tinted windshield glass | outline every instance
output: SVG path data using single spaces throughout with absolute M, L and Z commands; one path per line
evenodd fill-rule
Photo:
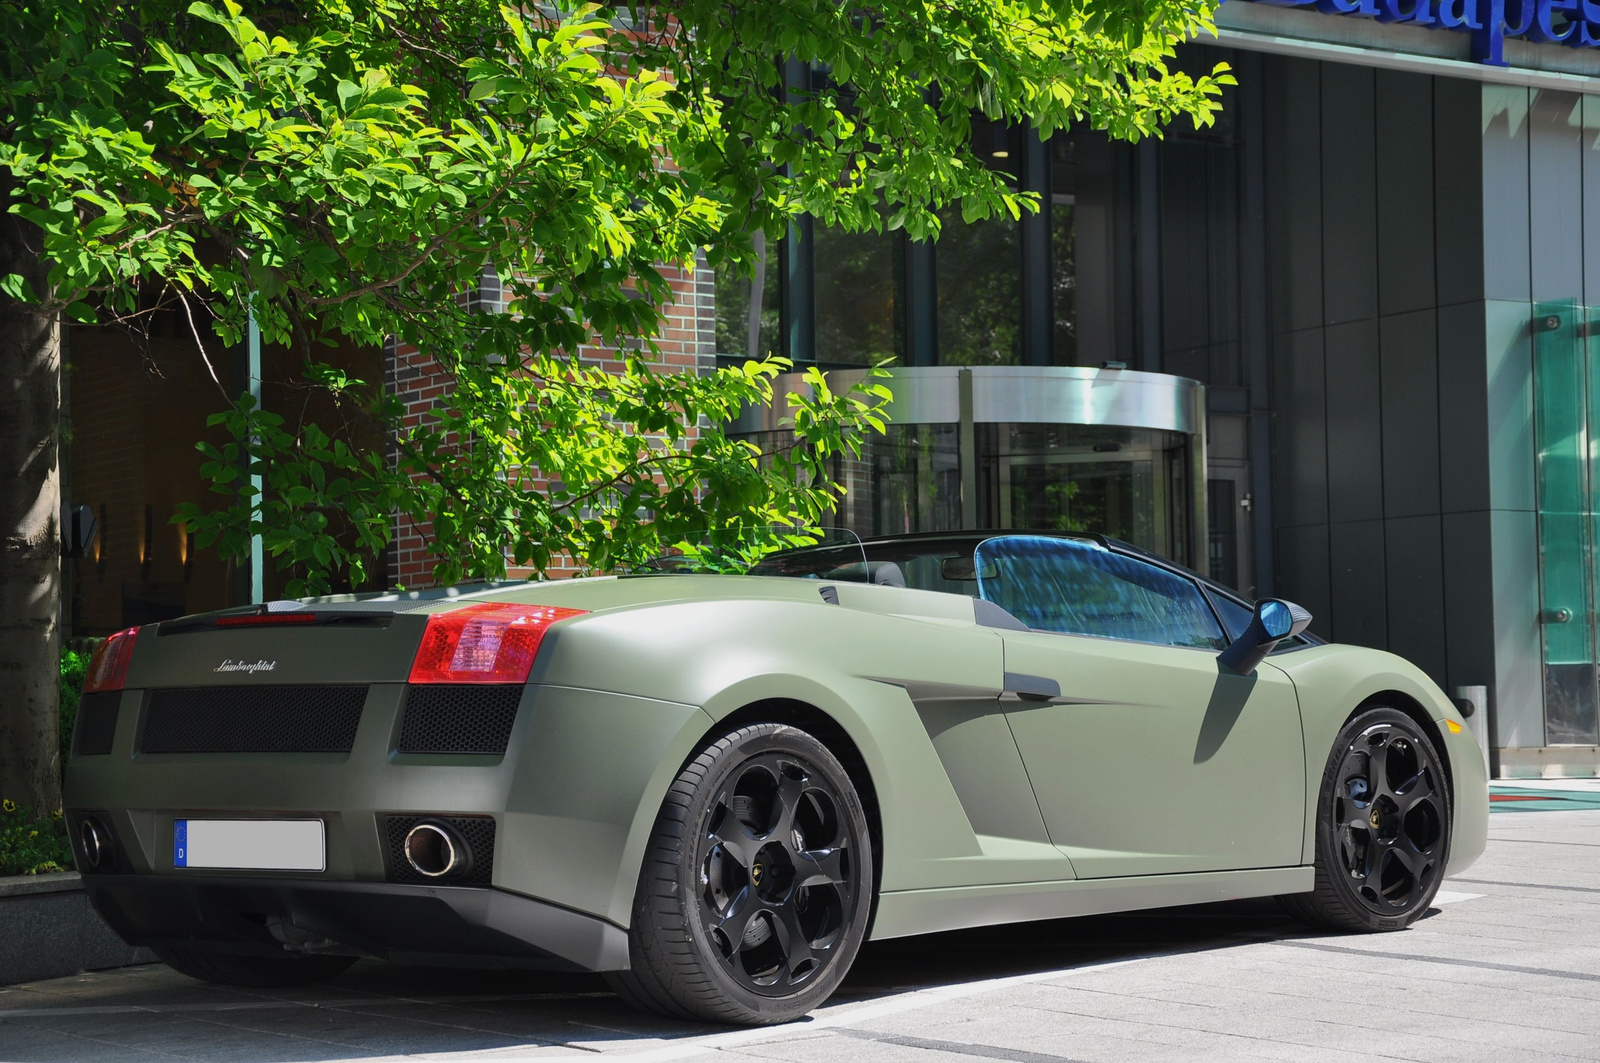
M 1003 536 L 985 541 L 976 549 L 975 562 L 980 597 L 999 605 L 1030 627 L 1057 632 L 1208 649 L 1221 649 L 1229 642 L 1195 582 L 1091 542 L 1031 536 Z
M 852 552 L 832 547 L 803 548 L 767 556 L 750 570 L 751 575 L 786 576 L 856 582 L 867 582 L 973 596 L 978 593 L 972 562 L 973 539 L 934 540 L 869 543 L 854 547 Z
M 1253 609 L 1222 594 L 1213 592 L 1210 596 L 1220 615 L 1230 639 L 1236 639 L 1247 629 L 1253 618 Z

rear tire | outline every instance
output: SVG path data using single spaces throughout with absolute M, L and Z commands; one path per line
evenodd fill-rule
M 355 957 L 318 955 L 281 957 L 211 953 L 177 949 L 162 949 L 157 951 L 163 961 L 182 974 L 207 982 L 224 985 L 259 988 L 279 988 L 309 985 L 335 978 L 357 961 Z
M 1371 933 L 1405 929 L 1428 909 L 1443 877 L 1449 846 L 1451 823 L 1450 793 L 1443 763 L 1431 741 L 1411 717 L 1395 709 L 1380 707 L 1361 712 L 1342 729 L 1333 746 L 1320 786 L 1315 833 L 1315 887 L 1312 892 L 1279 897 L 1280 902 L 1293 916 L 1315 927 Z
M 865 936 L 874 885 L 871 841 L 861 800 L 839 760 L 813 736 L 786 725 L 767 723 L 739 728 L 713 741 L 684 768 L 668 791 L 650 841 L 637 888 L 630 935 L 631 970 L 605 975 L 612 988 L 633 1006 L 673 1017 L 750 1025 L 775 1024 L 799 1018 L 826 1000 L 846 974 Z

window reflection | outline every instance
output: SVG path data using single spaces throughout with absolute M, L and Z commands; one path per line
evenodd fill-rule
M 953 423 L 891 423 L 886 434 L 867 439 L 860 459 L 838 458 L 832 474 L 846 489 L 837 511 L 825 523 L 850 528 L 865 536 L 982 529 L 1097 533 L 1184 563 L 1190 504 L 1183 480 L 1189 444 L 1184 433 L 1122 427 L 1043 424 L 974 424 L 973 514 L 970 524 L 964 517 L 960 425 Z M 792 444 L 792 433 L 786 430 L 743 434 L 766 449 Z
M 885 436 L 870 442 L 874 476 L 872 490 L 876 497 L 874 534 L 884 534 L 959 529 L 961 519 L 958 426 L 952 424 L 932 425 L 890 425 Z
M 1075 250 L 1075 234 L 1077 179 L 1076 141 L 1070 133 L 1063 131 L 1051 139 L 1051 189 L 1047 208 L 1050 212 L 1051 245 L 1052 305 L 1054 340 L 1054 365 L 1078 365 L 1077 298 L 1077 276 Z
M 1007 215 L 969 223 L 962 220 L 959 206 L 940 210 L 941 231 L 935 247 L 937 283 L 938 360 L 940 364 L 977 365 L 1014 365 L 1020 362 L 1021 319 L 1020 226 Z
M 818 226 L 814 231 L 815 291 L 815 359 L 823 364 L 870 365 L 889 359 L 899 361 L 902 357 L 900 276 L 901 242 L 899 232 L 853 232 Z
M 780 243 L 768 244 L 763 234 L 758 233 L 752 238 L 757 257 L 753 276 L 746 276 L 740 268 L 727 264 L 715 271 L 715 321 L 717 354 L 758 358 L 780 352 Z
M 1185 525 L 1169 511 L 1171 467 L 1186 448 L 1182 434 L 1120 427 L 1043 424 L 977 425 L 980 493 L 992 527 L 1058 531 L 1079 531 L 1110 536 L 1166 556 L 1174 556 L 1173 531 Z

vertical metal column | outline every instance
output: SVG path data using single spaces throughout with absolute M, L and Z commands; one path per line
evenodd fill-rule
M 810 215 L 801 215 L 791 221 L 781 249 L 780 290 L 780 320 L 783 324 L 782 347 L 783 355 L 798 365 L 817 361 L 815 345 L 814 222 Z M 783 61 L 784 93 L 788 102 L 797 102 L 811 94 L 811 70 L 805 62 L 791 58 Z
M 1190 461 L 1190 556 L 1187 562 L 1191 568 L 1202 572 L 1206 570 L 1209 551 L 1209 516 L 1208 511 L 1207 466 L 1208 430 L 1206 387 L 1198 387 L 1194 396 L 1194 424 L 1197 430 L 1189 439 Z
M 961 490 L 961 518 L 963 530 L 972 530 L 978 528 L 977 467 L 974 419 L 973 374 L 971 369 L 964 368 L 958 371 L 958 403 L 959 411 L 958 444 Z
M 64 543 L 70 534 L 72 519 L 68 506 L 75 503 L 71 464 L 72 442 L 70 325 L 63 315 L 58 322 L 60 411 L 58 417 L 58 438 L 56 450 L 61 516 L 61 537 Z M 76 579 L 78 566 L 67 563 L 63 552 L 60 567 L 60 586 L 58 620 L 59 639 L 63 641 L 76 636 L 75 623 L 79 593 Z
M 1134 148 L 1135 161 L 1136 197 L 1133 205 L 1136 222 L 1136 256 L 1135 279 L 1137 287 L 1137 369 L 1160 373 L 1163 369 L 1160 179 L 1160 144 L 1154 138 L 1147 138 Z
M 937 362 L 937 279 L 935 273 L 935 242 L 906 239 L 905 246 L 905 271 L 903 288 L 905 295 L 905 364 L 913 366 L 932 366 Z
M 1275 594 L 1275 535 L 1272 492 L 1272 400 L 1267 231 L 1265 215 L 1265 113 L 1263 61 L 1258 53 L 1239 53 L 1240 105 L 1238 114 L 1241 142 L 1241 337 L 1249 397 L 1250 542 L 1252 571 L 1239 576 L 1253 584 L 1256 598 Z
M 783 355 L 798 365 L 817 361 L 815 346 L 815 292 L 814 288 L 813 219 L 807 215 L 794 219 L 790 224 L 787 236 L 782 245 L 782 267 L 780 291 L 781 318 L 785 323 L 783 342 Z
M 1019 173 L 1020 190 L 1038 193 L 1041 208 L 1034 214 L 1024 213 L 1020 221 L 1021 311 L 1022 317 L 1021 362 L 1026 365 L 1049 365 L 1054 363 L 1054 315 L 1052 283 L 1052 188 L 1049 145 L 1039 137 L 1030 124 L 1020 130 L 1021 154 Z
M 245 340 L 234 351 L 234 378 L 241 395 L 248 393 L 258 410 L 261 404 L 261 353 L 260 332 L 252 307 L 248 316 Z M 236 604 L 258 604 L 264 600 L 264 561 L 261 535 L 253 535 L 251 539 L 249 556 L 235 573 L 234 594 Z M 248 472 L 250 459 L 248 453 L 242 457 L 243 470 L 254 493 L 253 519 L 258 518 L 262 476 Z

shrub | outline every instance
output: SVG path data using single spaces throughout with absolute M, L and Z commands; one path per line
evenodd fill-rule
M 89 653 L 79 653 L 64 648 L 61 653 L 59 686 L 60 694 L 59 725 L 59 740 L 60 762 L 64 768 L 70 754 L 72 735 L 81 691 L 91 657 Z
M 71 870 L 73 859 L 63 816 L 59 809 L 41 817 L 30 807 L 19 807 L 8 799 L 0 802 L 0 875 L 26 875 Z M 80 695 L 91 655 L 63 648 L 60 659 L 60 679 L 59 742 L 60 762 L 64 766 L 69 756 Z
M 71 870 L 73 861 L 63 816 L 59 810 L 42 817 L 37 816 L 31 807 L 19 807 L 10 800 L 0 801 L 0 875 L 26 875 Z

